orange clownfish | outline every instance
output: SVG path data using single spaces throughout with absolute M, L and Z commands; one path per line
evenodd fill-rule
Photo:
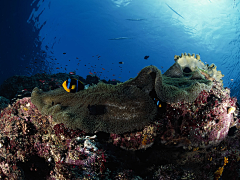
M 76 79 L 72 78 L 67 79 L 66 81 L 64 81 L 62 85 L 63 87 L 67 92 L 74 93 L 84 89 L 84 84 L 80 81 Z

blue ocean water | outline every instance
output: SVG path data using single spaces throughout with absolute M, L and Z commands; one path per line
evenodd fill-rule
M 231 95 L 240 97 L 238 90 L 239 83 L 240 51 L 240 5 L 238 0 L 205 0 L 201 1 L 177 0 L 79 0 L 26 0 L 22 1 L 4 1 L 0 7 L 1 19 L 0 34 L 0 60 L 1 64 L 0 75 L 0 84 L 9 77 L 15 75 L 31 75 L 44 72 L 50 74 L 61 72 L 69 73 L 74 71 L 79 75 L 85 77 L 90 74 L 96 74 L 100 79 L 125 81 L 132 77 L 135 77 L 142 68 L 149 65 L 154 65 L 164 72 L 174 63 L 174 56 L 185 52 L 190 53 L 200 54 L 202 61 L 209 64 L 214 63 L 225 76 L 223 80 L 224 86 L 231 88 Z M 149 56 L 148 60 L 143 58 Z

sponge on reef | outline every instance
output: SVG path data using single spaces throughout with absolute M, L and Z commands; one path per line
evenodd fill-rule
M 119 134 L 130 131 L 143 129 L 146 124 L 153 120 L 157 112 L 157 108 L 152 99 L 141 90 L 135 86 L 129 86 L 117 85 L 117 86 L 101 83 L 97 85 L 88 88 L 88 89 L 80 91 L 76 93 L 68 93 L 62 87 L 55 90 L 44 92 L 36 87 L 33 89 L 31 100 L 44 115 L 53 115 L 53 120 L 57 123 L 64 123 L 66 127 L 73 129 L 79 128 L 89 133 L 93 133 L 96 131 L 101 131 L 109 133 L 115 133 Z

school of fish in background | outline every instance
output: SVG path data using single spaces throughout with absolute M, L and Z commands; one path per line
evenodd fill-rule
M 100 67 L 95 66 L 97 65 L 92 65 L 92 63 L 86 63 L 86 60 L 82 60 L 78 57 L 74 60 L 69 59 L 65 61 L 67 62 L 71 62 L 72 64 L 72 61 L 76 62 L 77 64 L 76 63 L 77 68 L 73 70 L 69 68 L 68 69 L 68 64 L 63 65 L 56 61 L 59 60 L 53 56 L 49 56 L 45 50 L 41 50 L 43 51 L 41 53 L 40 51 L 41 57 L 45 57 L 50 59 L 51 61 L 46 62 L 46 61 L 42 59 L 34 58 L 34 62 L 28 66 L 24 67 L 28 70 L 28 75 L 33 75 L 36 70 L 36 69 L 42 73 L 48 74 L 52 74 L 53 70 L 59 70 L 59 72 L 65 72 L 73 75 L 76 74 L 76 71 L 81 70 L 82 67 L 88 69 L 90 75 L 96 75 L 99 79 L 101 78 L 107 80 L 116 81 L 116 79 L 121 80 L 121 75 L 123 68 L 123 66 L 124 62 L 122 61 L 118 62 L 118 68 L 120 68 L 120 72 L 119 74 L 113 73 L 109 76 L 106 76 L 106 72 L 110 73 L 115 70 L 111 68 L 106 68 L 106 66 L 109 67 L 109 64 L 104 66 L 102 63 Z M 119 40 L 134 39 L 130 37 L 117 37 L 108 39 L 109 40 Z M 137 18 L 128 18 L 127 21 L 143 21 L 147 19 Z M 165 3 L 170 10 L 171 10 L 180 17 L 184 19 L 185 18 L 178 13 L 170 6 L 166 3 Z M 101 57 L 99 54 L 95 54 L 97 55 L 92 55 L 92 58 L 97 58 L 97 61 L 99 61 Z M 148 55 L 147 55 L 143 57 L 144 60 L 148 60 L 150 56 Z M 46 46 L 45 46 L 47 51 L 50 47 Z M 65 55 L 68 53 L 64 52 L 61 54 Z M 111 67 L 113 67 L 114 63 L 111 63 Z M 161 69 L 163 73 L 163 67 L 162 67 L 161 65 Z M 51 51 L 50 52 L 51 54 L 55 54 Z M 50 65 L 47 68 L 46 65 Z M 41 69 L 45 69 L 46 70 L 41 70 Z M 54 72 L 54 73 L 58 73 L 58 72 Z
M 104 67 L 104 63 L 103 65 L 102 63 L 100 67 L 97 67 L 97 65 L 91 65 L 94 63 L 87 62 L 89 63 L 83 62 L 86 60 L 82 60 L 77 57 L 73 60 L 67 60 L 66 62 L 72 63 L 72 61 L 76 63 L 75 67 L 77 67 L 73 70 L 67 66 L 70 66 L 67 64 L 63 65 L 56 61 L 59 59 L 52 57 L 54 56 L 48 56 L 48 57 L 51 61 L 45 62 L 47 61 L 41 60 L 43 59 L 34 58 L 34 62 L 28 66 L 25 67 L 27 71 L 28 75 L 32 75 L 36 68 L 38 68 L 39 72 L 39 73 L 52 74 L 52 70 L 56 73 L 60 72 L 63 73 L 67 73 L 71 75 L 76 75 L 76 72 L 81 70 L 81 68 L 87 68 L 89 71 L 89 75 L 95 76 L 99 78 L 99 79 L 103 79 L 107 80 L 114 81 L 118 80 L 121 81 L 121 74 L 123 70 L 124 62 L 122 61 L 118 62 L 117 66 L 120 70 L 119 74 L 114 73 L 110 76 L 105 75 L 114 71 L 113 68 L 109 68 L 109 65 L 105 65 L 108 67 Z M 42 70 L 43 63 L 49 63 L 49 65 L 48 70 Z M 91 57 L 97 59 L 97 61 L 101 60 L 101 57 L 98 53 L 97 55 L 94 55 Z M 144 60 L 148 60 L 150 56 L 147 55 L 143 57 Z M 42 52 L 47 58 L 46 52 L 47 51 L 42 51 Z M 116 63 L 111 63 L 111 66 L 115 65 L 116 67 Z M 63 55 L 66 55 L 68 53 L 64 52 L 63 51 Z M 164 72 L 162 69 L 163 69 L 162 65 L 161 67 L 162 72 Z M 127 72 L 131 74 L 131 71 Z M 57 70 L 57 72 L 54 71 Z

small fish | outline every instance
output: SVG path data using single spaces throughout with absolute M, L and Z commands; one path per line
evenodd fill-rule
M 89 74 L 93 75 L 92 71 L 91 73 L 90 71 Z
M 159 108 L 163 107 L 162 106 L 162 105 L 158 99 L 156 98 L 154 98 L 154 100 Z
M 58 66 L 56 69 L 60 69 Z
M 149 57 L 150 56 L 146 56 L 143 58 L 147 60 Z
M 84 84 L 80 81 L 76 79 L 72 78 L 67 79 L 69 80 L 64 81 L 62 85 L 63 87 L 67 92 L 74 93 L 84 89 Z
M 132 38 L 124 37 L 117 37 L 119 38 L 114 38 L 108 40 L 119 40 L 130 39 Z
M 166 3 L 165 3 L 173 12 L 179 16 L 184 19 L 185 18 L 178 13 L 171 7 Z
M 101 69 L 106 70 L 104 68 Z
M 75 75 L 75 72 L 69 72 L 70 75 Z
M 67 54 L 65 52 L 62 54 Z
M 130 18 L 132 19 L 127 19 L 125 20 L 132 21 L 142 21 L 146 19 L 136 19 Z
M 124 64 L 124 62 L 119 62 L 119 64 Z
M 112 79 L 112 81 L 116 81 L 116 79 Z

